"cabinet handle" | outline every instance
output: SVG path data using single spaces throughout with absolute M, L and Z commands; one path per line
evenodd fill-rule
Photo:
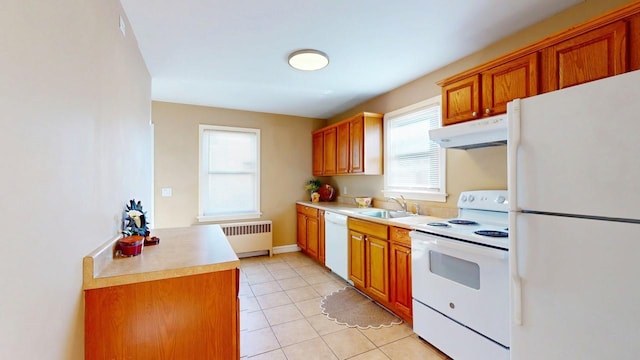
M 486 114 L 490 114 L 492 112 L 490 108 L 487 108 L 485 111 Z
M 475 117 L 477 116 L 477 112 L 473 111 L 475 112 L 472 112 L 472 116 Z

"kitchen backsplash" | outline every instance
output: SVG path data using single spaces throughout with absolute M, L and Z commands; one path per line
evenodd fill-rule
M 408 211 L 415 213 L 416 211 L 416 203 L 420 209 L 419 214 L 443 218 L 455 218 L 458 214 L 458 209 L 456 208 L 441 207 L 435 206 L 433 202 L 419 201 L 408 199 L 407 202 Z M 372 207 L 386 209 L 399 210 L 398 204 L 394 201 L 387 201 L 386 199 L 373 197 Z M 356 206 L 354 199 L 357 196 L 341 195 L 336 198 L 336 202 Z

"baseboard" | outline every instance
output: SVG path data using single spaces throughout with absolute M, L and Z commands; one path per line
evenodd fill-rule
M 301 248 L 294 244 L 295 245 L 289 245 L 279 246 L 273 247 L 273 253 L 275 254 L 292 252 L 296 252 L 301 251 Z

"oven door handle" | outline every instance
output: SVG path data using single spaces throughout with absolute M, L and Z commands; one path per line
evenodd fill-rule
M 507 250 L 501 250 L 479 245 L 469 245 L 462 243 L 439 239 L 435 239 L 431 240 L 428 240 L 428 243 L 444 248 L 471 253 L 478 255 L 485 256 L 502 260 L 506 259 L 508 254 Z

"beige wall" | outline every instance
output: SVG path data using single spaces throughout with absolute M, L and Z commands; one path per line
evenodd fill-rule
M 274 246 L 294 244 L 296 227 L 295 202 L 306 198 L 308 194 L 304 190 L 304 186 L 311 177 L 311 167 L 312 145 L 310 139 L 310 132 L 324 125 L 324 120 L 188 105 L 159 102 L 153 102 L 152 110 L 155 127 L 155 208 L 156 212 L 155 227 L 161 228 L 192 225 L 197 223 L 198 203 L 198 124 L 204 124 L 254 128 L 261 128 L 261 209 L 263 213 L 262 219 L 273 220 Z M 172 187 L 173 197 L 161 197 L 162 187 Z
M 126 201 L 134 196 L 151 210 L 152 142 L 150 122 L 150 78 L 131 31 L 124 38 L 118 29 L 118 15 L 124 14 L 118 0 L 83 1 L 71 0 L 48 1 L 26 0 L 7 0 L 2 2 L 0 17 L 0 109 L 1 113 L 0 150 L 2 167 L 0 213 L 2 258 L 0 267 L 0 359 L 82 359 L 84 346 L 82 271 L 82 258 L 101 244 L 117 236 L 120 228 L 120 216 Z
M 610 10 L 633 1 L 625 0 L 584 0 L 586 1 L 491 45 L 480 51 L 369 101 L 363 103 L 330 119 L 329 124 L 363 111 L 386 113 L 441 94 L 436 82 L 453 75 L 496 58 L 504 54 L 518 49 Z M 449 195 L 447 203 L 422 203 L 423 207 L 435 208 L 430 213 L 438 215 L 438 208 L 442 207 L 455 208 L 459 193 L 465 190 L 488 189 L 506 189 L 506 146 L 497 148 L 477 149 L 467 151 L 453 149 L 447 151 L 447 191 Z M 342 191 L 347 185 L 349 194 L 373 196 L 382 200 L 383 176 L 370 177 L 364 176 L 335 176 L 330 182 Z

